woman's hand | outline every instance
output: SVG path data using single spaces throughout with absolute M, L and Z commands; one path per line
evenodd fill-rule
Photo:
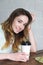
M 29 56 L 24 53 L 19 52 L 17 53 L 13 53 L 9 54 L 8 59 L 15 61 L 21 61 L 25 62 L 30 59 L 26 57 Z
M 35 21 L 36 17 L 36 14 L 35 13 L 31 13 L 32 19 L 32 21 Z

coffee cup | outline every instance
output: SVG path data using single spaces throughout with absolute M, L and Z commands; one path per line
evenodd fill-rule
M 31 43 L 28 41 L 24 42 L 24 40 L 21 45 L 21 52 L 25 52 L 26 53 L 28 58 L 29 58 L 30 54 Z

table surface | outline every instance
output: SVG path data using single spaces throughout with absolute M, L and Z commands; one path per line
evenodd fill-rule
M 30 58 L 27 62 L 16 62 L 18 61 L 14 62 L 16 61 L 6 60 L 0 60 L 0 65 L 43 65 L 43 63 L 41 63 L 35 60 L 34 58 L 38 56 L 42 56 L 43 54 L 43 50 L 39 50 L 41 51 L 37 51 L 36 53 L 31 53 Z

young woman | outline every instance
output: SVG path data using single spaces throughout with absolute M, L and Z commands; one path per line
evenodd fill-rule
M 17 8 L 19 9 L 14 10 L 6 21 L 3 22 L 5 23 L 0 24 L 0 60 L 5 59 L 9 59 L 15 61 L 24 61 L 24 62 L 28 60 L 27 55 L 25 53 L 19 52 L 18 53 L 19 47 L 18 49 L 19 43 L 20 45 L 22 41 L 30 41 L 31 43 L 31 52 L 36 52 L 36 44 L 34 39 L 33 34 L 31 30 L 30 24 L 32 23 L 32 17 L 30 13 L 26 10 L 22 8 Z

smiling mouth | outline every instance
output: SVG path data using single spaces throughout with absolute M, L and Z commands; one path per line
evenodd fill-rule
M 17 30 L 17 32 L 22 32 L 19 30 Z
M 17 32 L 21 31 L 16 27 Z

